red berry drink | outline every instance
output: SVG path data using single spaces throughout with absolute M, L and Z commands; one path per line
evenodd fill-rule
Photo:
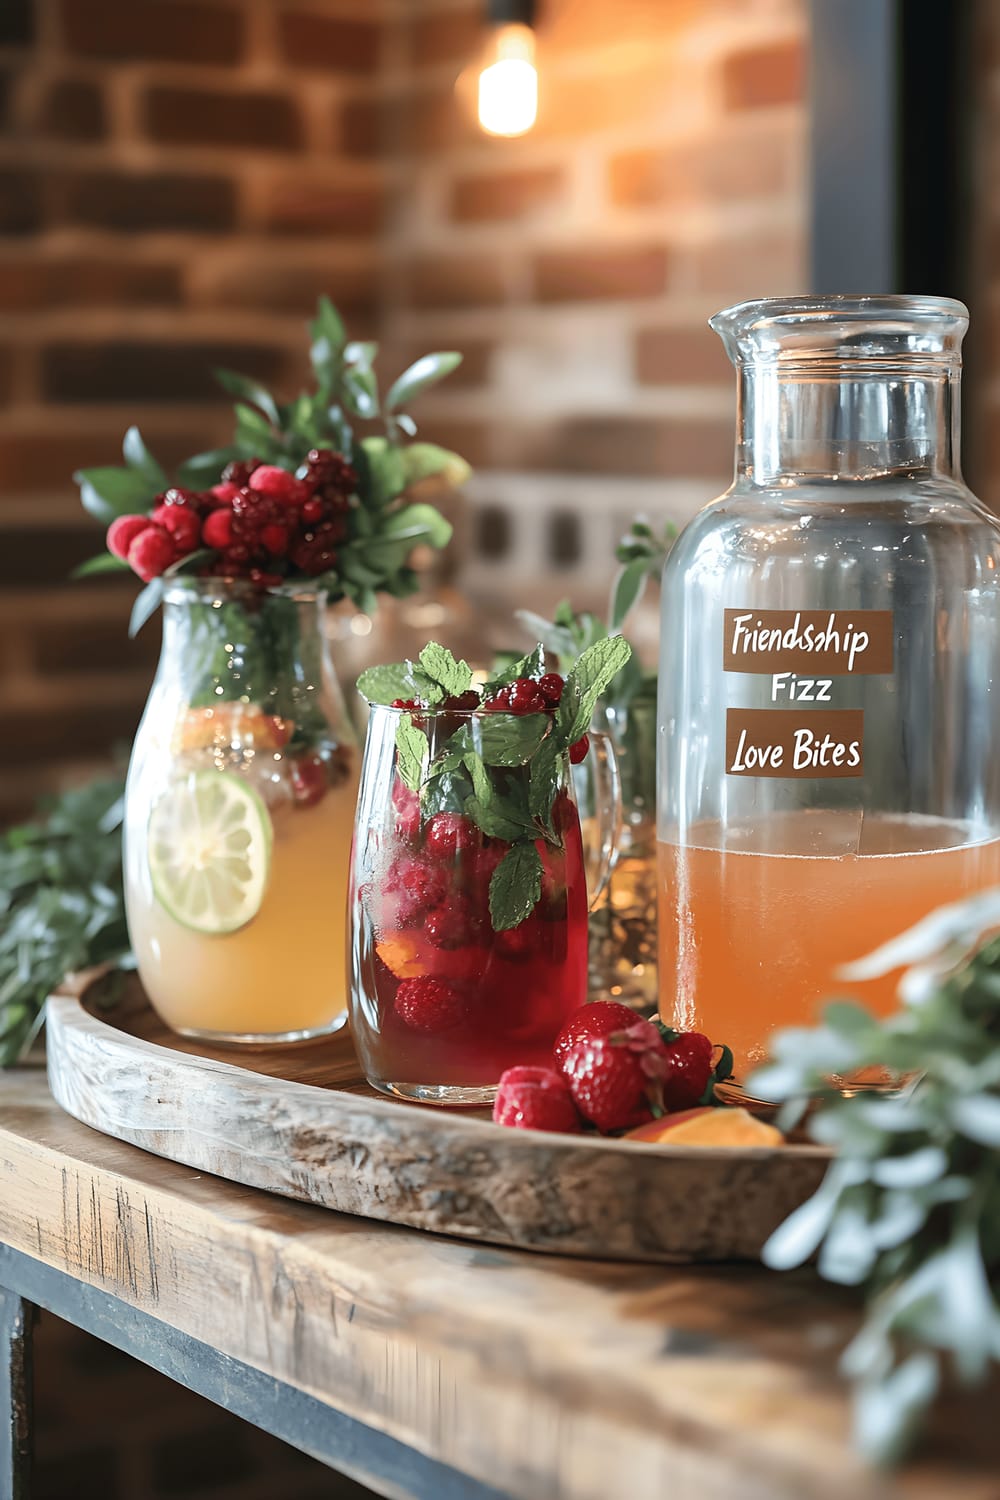
M 430 1102 L 467 1105 L 492 1102 L 502 1073 L 515 1065 L 549 1067 L 554 1040 L 587 996 L 588 903 L 581 827 L 572 789 L 571 760 L 587 751 L 585 730 L 595 703 L 629 649 L 603 641 L 566 678 L 545 670 L 542 649 L 477 689 L 470 667 L 431 642 L 414 662 L 369 669 L 358 684 L 371 705 L 352 858 L 350 1012 L 355 1040 L 369 1082 L 387 1092 Z
M 569 1017 L 587 998 L 587 900 L 579 818 L 570 797 L 562 792 L 554 815 L 562 847 L 536 841 L 543 868 L 541 895 L 532 913 L 515 928 L 495 932 L 491 922 L 489 895 L 491 877 L 511 848 L 503 840 L 487 838 L 462 814 L 442 812 L 421 825 L 417 796 L 397 781 L 393 827 L 374 864 L 373 877 L 351 895 L 357 909 L 355 966 L 360 970 L 366 1002 L 354 1016 L 355 1037 L 368 1078 L 389 1091 L 412 1097 L 450 1097 L 460 1103 L 489 1097 L 503 1072 L 517 1063 L 550 1064 L 553 1041 Z

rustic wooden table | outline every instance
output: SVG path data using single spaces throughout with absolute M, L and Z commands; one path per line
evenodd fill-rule
M 753 1266 L 654 1268 L 561 1259 L 490 1249 L 299 1205 L 159 1159 L 78 1125 L 51 1101 L 42 1069 L 0 1075 L 0 1500 L 29 1496 L 31 1307 L 45 1307 L 386 1495 L 431 1500 L 731 1500 L 896 1500 L 998 1500 L 1000 1445 L 991 1398 L 946 1413 L 920 1463 L 891 1481 L 866 1471 L 847 1446 L 847 1405 L 833 1372 L 837 1352 L 854 1323 L 853 1303 L 806 1273 L 778 1276 Z

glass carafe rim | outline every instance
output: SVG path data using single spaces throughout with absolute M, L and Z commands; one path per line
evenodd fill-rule
M 968 308 L 958 300 L 941 296 L 900 294 L 860 295 L 853 294 L 805 295 L 748 300 L 720 310 L 708 320 L 737 368 L 771 367 L 794 374 L 807 368 L 814 376 L 840 378 L 904 378 L 908 372 L 954 374 L 961 366 L 961 344 L 969 322 Z
M 838 320 L 864 322 L 892 318 L 941 322 L 952 321 L 967 324 L 970 314 L 967 306 L 958 299 L 932 294 L 838 294 L 802 294 L 743 300 L 721 309 L 709 319 L 710 325 L 721 332 L 721 326 L 737 328 L 742 324 L 748 332 L 756 325 L 787 322 L 791 327 L 810 321 L 819 325 Z

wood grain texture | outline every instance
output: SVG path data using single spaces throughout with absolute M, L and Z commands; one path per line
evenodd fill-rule
M 767 1235 L 818 1186 L 830 1158 L 813 1146 L 750 1150 L 658 1146 L 501 1128 L 469 1114 L 385 1099 L 366 1087 L 347 1034 L 300 1046 L 238 1052 L 207 1049 L 174 1036 L 134 994 L 132 1005 L 99 1019 L 88 1012 L 84 999 L 64 995 L 50 999 L 47 1024 L 48 1079 L 55 1098 L 77 1119 L 124 1141 L 233 1180 L 350 1213 L 495 1243 L 559 1253 L 654 1261 L 756 1258 Z
M 51 1101 L 41 1072 L 0 1076 L 0 1240 L 161 1320 L 519 1500 L 844 1500 L 998 1500 L 995 1392 L 961 1402 L 932 1439 L 927 1459 L 894 1481 L 870 1474 L 847 1447 L 847 1400 L 833 1373 L 838 1349 L 857 1325 L 852 1296 L 822 1285 L 810 1271 L 779 1276 L 755 1267 L 656 1267 L 580 1261 L 487 1248 L 329 1212 L 231 1184 L 145 1153 L 77 1124 Z

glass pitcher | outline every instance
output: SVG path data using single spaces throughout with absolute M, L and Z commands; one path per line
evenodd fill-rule
M 164 599 L 163 642 L 159 667 L 133 749 L 126 789 L 124 843 L 125 895 L 130 937 L 145 990 L 163 1021 L 183 1035 L 230 1042 L 295 1041 L 333 1030 L 346 1022 L 344 927 L 351 840 L 360 762 L 323 633 L 324 595 L 313 590 L 260 590 L 235 581 L 179 579 L 170 585 Z
M 968 314 L 960 303 L 938 297 L 838 297 L 770 299 L 732 307 L 711 319 L 738 371 L 736 476 L 729 490 L 692 519 L 664 565 L 658 721 L 658 837 L 661 1013 L 681 1029 L 698 1029 L 733 1048 L 738 1081 L 765 1055 L 774 1029 L 813 1021 L 822 998 L 851 993 L 882 1014 L 894 1009 L 896 976 L 849 991 L 837 972 L 942 904 L 1000 881 L 1000 694 L 993 685 L 1000 659 L 1000 525 L 964 485 L 959 464 L 960 349 Z

